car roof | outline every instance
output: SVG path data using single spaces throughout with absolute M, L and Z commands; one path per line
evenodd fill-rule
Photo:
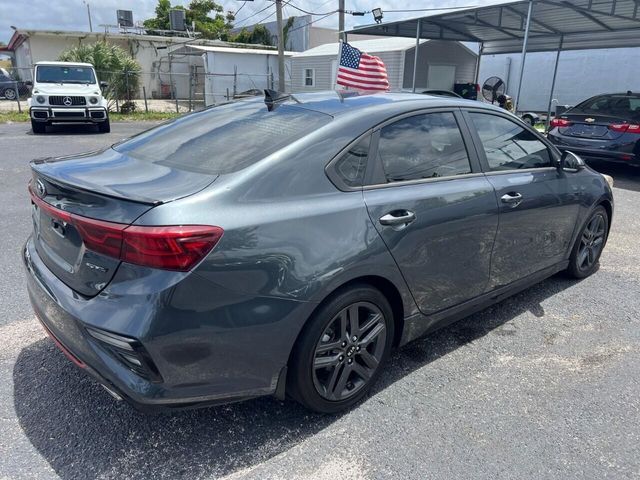
M 89 63 L 77 62 L 72 62 L 52 61 L 40 61 L 35 63 L 36 66 L 40 65 L 61 66 L 78 66 L 93 67 L 93 65 Z
M 353 91 L 322 91 L 324 92 L 293 93 L 288 103 L 300 107 L 334 116 L 376 106 L 384 107 L 394 104 L 406 103 L 419 108 L 440 107 L 475 107 L 482 106 L 492 109 L 490 105 L 477 101 L 438 95 L 419 94 L 399 92 L 360 93 Z

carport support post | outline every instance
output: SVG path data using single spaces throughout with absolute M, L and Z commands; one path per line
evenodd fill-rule
M 552 79 L 551 90 L 550 90 L 547 114 L 545 125 L 545 131 L 549 131 L 550 118 L 553 99 L 554 92 L 558 66 L 559 62 L 559 58 L 563 45 L 564 36 L 561 35 L 559 45 L 556 56 L 553 75 Z
M 483 54 L 484 43 L 480 42 L 479 48 L 479 52 L 477 57 L 475 75 L 475 84 L 479 84 L 479 72 L 482 54 Z
M 514 110 L 517 115 L 519 104 L 525 64 L 526 59 L 527 47 L 528 40 L 531 20 L 533 8 L 533 0 L 529 0 L 528 10 L 524 36 L 521 60 L 520 73 L 516 97 L 514 104 L 515 106 Z
M 419 44 L 421 33 L 421 23 L 420 19 L 417 20 L 416 35 L 416 44 L 414 58 L 413 74 L 412 83 L 412 92 L 415 93 L 416 91 L 416 78 L 418 58 L 419 48 Z

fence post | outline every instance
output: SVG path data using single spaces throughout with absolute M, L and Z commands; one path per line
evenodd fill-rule
M 131 100 L 130 96 L 129 81 L 129 73 L 127 69 L 125 72 L 125 85 L 127 93 L 127 101 L 130 102 Z
M 117 98 L 116 98 L 115 102 L 116 106 L 116 112 L 117 112 L 121 111 L 119 109 L 119 102 Z
M 189 112 L 193 111 L 192 110 L 192 106 L 193 86 L 193 70 L 190 65 L 189 74 Z
M 238 66 L 234 65 L 234 71 L 233 90 L 233 97 L 235 98 L 237 94 L 237 67 Z
M 148 113 L 148 106 L 147 102 L 146 89 L 144 85 L 142 86 L 143 92 L 144 101 L 145 107 L 145 113 Z
M 176 113 L 179 113 L 179 107 L 177 95 L 175 91 L 174 91 L 173 95 L 175 100 Z
M 18 109 L 19 113 L 23 113 L 22 112 L 20 101 L 20 97 L 17 85 L 17 83 L 14 87 L 14 88 L 16 95 L 16 100 L 18 104 Z

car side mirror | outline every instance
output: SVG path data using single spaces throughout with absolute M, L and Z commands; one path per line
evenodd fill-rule
M 31 87 L 33 86 L 33 82 L 29 80 L 24 82 L 26 86 Z
M 559 169 L 565 171 L 571 171 L 573 172 L 578 171 L 584 168 L 586 164 L 579 156 L 570 151 L 566 150 L 562 152 L 559 164 Z
M 100 81 L 100 83 L 99 84 L 101 89 L 106 89 L 108 87 L 108 83 L 104 81 Z

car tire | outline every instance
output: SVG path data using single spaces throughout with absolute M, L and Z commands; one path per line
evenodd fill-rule
M 534 118 L 529 115 L 524 115 L 522 118 L 522 119 L 527 125 L 532 126 L 534 125 Z
M 393 313 L 388 301 L 380 291 L 366 284 L 356 284 L 335 293 L 318 308 L 303 330 L 294 347 L 289 365 L 287 392 L 295 399 L 309 409 L 321 413 L 335 413 L 350 408 L 363 398 L 377 379 L 390 354 L 394 337 L 394 326 Z
M 98 129 L 100 133 L 110 133 L 110 122 L 108 116 L 107 119 L 104 121 L 100 123 L 98 123 Z
M 579 234 L 571 253 L 569 266 L 566 272 L 571 276 L 579 279 L 587 277 L 596 271 L 599 266 L 599 259 L 607 240 L 609 228 L 609 219 L 606 209 L 601 206 L 597 206 L 589 216 Z
M 46 123 L 38 122 L 31 120 L 32 133 L 37 134 L 41 134 L 46 133 Z
M 4 90 L 3 95 L 7 101 L 8 100 L 12 101 L 16 100 L 16 91 L 12 88 L 8 88 Z

